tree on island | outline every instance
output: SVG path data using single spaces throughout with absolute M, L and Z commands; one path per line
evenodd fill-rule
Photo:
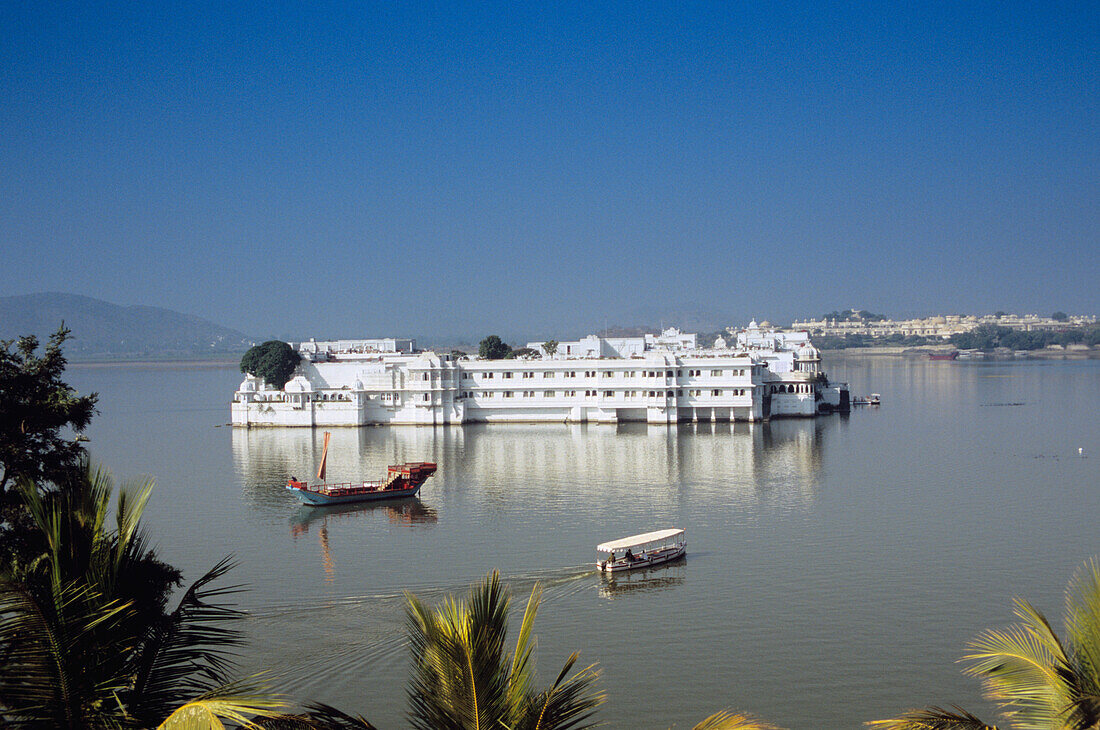
M 506 359 L 512 351 L 512 348 L 497 335 L 490 335 L 481 341 L 479 345 L 479 355 L 482 359 L 493 360 Z
M 1056 311 L 1051 314 L 1051 319 L 1060 322 L 1065 322 L 1069 320 L 1069 315 L 1062 311 Z
M 559 343 L 555 340 L 548 340 L 542 344 L 541 348 L 548 357 L 552 357 L 557 351 Z
M 518 348 L 512 351 L 512 355 L 516 358 L 520 358 L 529 359 L 539 355 L 539 352 L 532 348 L 525 347 L 521 348 Z
M 263 379 L 266 384 L 275 388 L 282 389 L 291 377 L 301 358 L 299 354 L 288 343 L 276 340 L 271 340 L 255 346 L 249 349 L 242 358 L 240 365 L 240 371 Z

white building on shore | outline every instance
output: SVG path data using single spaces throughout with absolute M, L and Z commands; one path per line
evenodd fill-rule
M 760 421 L 775 417 L 811 417 L 849 407 L 846 384 L 830 384 L 820 369 L 820 355 L 807 338 L 770 347 L 748 342 L 702 349 L 695 346 L 695 336 L 668 329 L 660 335 L 632 338 L 587 337 L 574 343 L 559 343 L 556 354 L 540 359 L 479 360 L 432 352 L 417 352 L 411 340 L 398 340 L 386 349 L 362 344 L 383 341 L 369 340 L 300 343 L 297 348 L 304 356 L 293 378 L 281 390 L 270 388 L 258 379 L 248 375 L 233 396 L 232 417 L 233 426 L 312 427 L 383 425 L 456 425 L 473 422 L 526 422 L 615 423 L 629 421 L 668 424 L 684 421 Z M 528 343 L 535 350 L 543 343 Z

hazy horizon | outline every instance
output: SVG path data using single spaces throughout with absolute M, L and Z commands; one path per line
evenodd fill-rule
M 388 7 L 319 3 L 301 9 L 237 4 L 213 14 L 202 6 L 37 4 L 8 8 L 0 17 L 4 59 L 0 199 L 1 290 L 8 294 L 61 291 L 190 313 L 249 334 L 405 334 L 425 338 L 493 332 L 506 336 L 569 336 L 611 326 L 675 324 L 673 317 L 744 324 L 753 318 L 782 322 L 850 306 L 899 317 L 949 312 L 1100 312 L 1100 154 L 1098 4 L 925 6 L 732 5 Z

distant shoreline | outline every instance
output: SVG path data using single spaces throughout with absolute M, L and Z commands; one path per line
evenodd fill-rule
M 185 368 L 217 368 L 233 366 L 238 366 L 240 361 L 239 357 L 202 359 L 178 359 L 104 360 L 69 360 L 67 366 L 73 368 L 86 368 L 90 369 L 124 367 L 162 367 Z

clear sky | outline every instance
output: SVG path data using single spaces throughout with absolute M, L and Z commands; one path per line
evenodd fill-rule
M 254 334 L 340 336 L 477 334 L 574 335 L 605 324 L 655 323 L 688 311 L 740 324 L 755 316 L 776 321 L 852 306 L 893 315 L 990 311 L 1100 313 L 1100 2 L 841 3 L 353 3 L 2 3 L 0 16 L 0 293 L 63 291 L 187 311 Z

